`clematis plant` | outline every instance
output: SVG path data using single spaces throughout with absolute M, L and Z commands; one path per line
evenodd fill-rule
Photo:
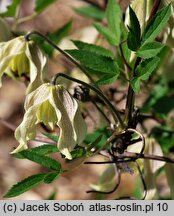
M 27 93 L 28 93 L 34 90 L 39 86 L 45 81 L 46 77 L 47 58 L 43 55 L 41 51 L 36 44 L 32 41 L 26 41 L 23 35 L 7 42 L 1 42 L 0 45 L 0 86 L 1 84 L 1 79 L 4 73 L 8 74 L 10 76 L 15 79 L 17 78 L 15 77 L 20 77 L 24 74 L 30 77 L 30 82 L 27 88 Z
M 57 45 L 62 37 L 69 32 L 71 21 L 64 25 L 61 29 L 46 36 L 39 32 L 35 31 L 9 41 L 0 43 L 0 79 L 5 73 L 16 79 L 24 74 L 30 78 L 30 82 L 27 88 L 27 95 L 25 101 L 25 113 L 22 121 L 15 131 L 15 137 L 19 142 L 19 146 L 11 152 L 13 156 L 22 159 L 28 159 L 41 165 L 51 170 L 30 176 L 15 185 L 5 194 L 6 198 L 17 196 L 41 183 L 50 183 L 58 178 L 62 174 L 83 163 L 88 164 L 109 164 L 108 168 L 101 175 L 97 184 L 93 183 L 88 193 L 111 194 L 117 190 L 122 180 L 122 173 L 136 175 L 136 188 L 133 187 L 126 191 L 122 190 L 120 199 L 152 199 L 160 197 L 157 190 L 156 178 L 163 171 L 167 177 L 171 192 L 171 198 L 174 199 L 173 169 L 165 163 L 174 163 L 174 159 L 168 157 L 173 151 L 173 130 L 174 126 L 172 118 L 173 114 L 173 83 L 171 71 L 168 80 L 164 78 L 165 71 L 163 61 L 168 58 L 169 51 L 173 53 L 166 45 L 171 43 L 173 24 L 171 17 L 173 13 L 173 6 L 169 4 L 161 9 L 160 3 L 164 4 L 170 1 L 148 0 L 133 0 L 127 9 L 127 13 L 123 12 L 116 0 L 107 0 L 105 6 L 105 14 L 98 3 L 91 2 L 92 7 L 78 8 L 79 13 L 90 16 L 102 23 L 94 23 L 95 28 L 102 37 L 98 36 L 93 40 L 97 44 L 92 44 L 77 40 L 72 41 L 76 48 L 69 50 L 63 50 Z M 88 77 L 88 81 L 84 82 L 83 76 L 78 77 L 71 73 L 70 67 L 66 68 L 71 76 L 66 73 L 56 73 L 51 81 L 46 80 L 47 59 L 32 40 L 34 33 L 39 39 L 33 38 L 42 50 L 56 61 L 53 55 L 53 48 L 58 51 Z M 44 136 L 39 138 L 42 144 L 32 149 L 28 148 L 28 142 L 36 138 L 37 125 L 41 123 L 53 129 L 57 125 L 60 130 L 58 134 L 46 133 L 46 145 Z M 81 114 L 77 99 L 84 103 L 90 103 L 101 116 L 93 118 L 93 113 L 84 105 L 84 110 L 93 123 L 93 130 L 91 134 L 86 134 L 87 130 L 85 122 Z M 61 77 L 81 85 L 74 88 L 73 97 L 57 80 Z M 54 159 L 48 155 L 59 152 L 67 159 L 72 161 L 63 160 L 63 167 L 61 161 Z M 87 158 L 98 155 L 106 158 L 101 161 L 83 161 Z M 32 16 L 20 20 L 16 16 L 13 31 L 19 24 Z M 36 1 L 36 11 L 41 9 L 42 5 L 41 1 Z M 142 92 L 144 97 L 137 103 L 137 93 L 140 97 Z M 145 124 L 148 118 L 156 122 L 152 124 Z M 119 189 L 115 195 L 114 199 L 120 197 Z M 103 88 L 102 85 L 108 85 L 112 84 L 111 88 Z M 117 89 L 120 85 L 124 87 L 121 91 Z M 142 104 L 138 109 L 137 104 Z M 169 65 L 169 59 L 166 64 Z
M 15 136 L 20 144 L 12 153 L 16 153 L 28 148 L 27 146 L 27 142 L 35 138 L 36 134 L 36 125 L 41 122 L 49 126 L 53 129 L 55 125 L 59 126 L 60 130 L 60 134 L 57 146 L 60 152 L 68 159 L 72 159 L 71 152 L 77 144 L 81 144 L 84 139 L 86 135 L 86 126 L 85 122 L 82 117 L 78 103 L 63 86 L 59 85 L 54 85 L 47 83 L 45 83 L 31 93 L 27 95 L 25 103 L 25 114 L 22 123 L 18 127 L 15 132 Z

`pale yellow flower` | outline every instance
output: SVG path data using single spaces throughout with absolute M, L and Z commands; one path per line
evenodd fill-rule
M 38 123 L 42 122 L 46 125 L 49 125 L 52 129 L 56 124 L 59 126 L 60 130 L 59 138 L 57 146 L 61 153 L 66 156 L 67 159 L 72 159 L 71 152 L 77 144 L 81 144 L 85 138 L 86 132 L 86 125 L 83 119 L 77 102 L 63 86 L 59 85 L 54 86 L 48 83 L 45 83 L 31 93 L 27 95 L 25 103 L 25 112 L 24 117 L 22 123 L 18 127 L 15 132 L 15 136 L 17 140 L 18 140 L 20 144 L 12 153 L 16 153 L 24 149 L 28 149 L 27 142 L 30 140 L 34 139 L 36 135 L 36 127 Z
M 0 45 L 0 87 L 1 85 L 1 78 L 4 73 L 5 73 L 14 78 L 15 80 L 16 76 L 20 76 L 19 77 L 23 74 L 27 74 L 30 78 L 30 82 L 27 88 L 27 93 L 28 93 L 34 90 L 43 83 L 46 78 L 46 73 L 47 59 L 42 53 L 40 49 L 31 41 L 26 41 L 24 37 L 20 36 L 7 42 L 1 42 Z

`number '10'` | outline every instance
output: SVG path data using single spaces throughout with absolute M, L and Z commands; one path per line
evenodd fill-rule
M 161 211 L 167 211 L 168 209 L 168 204 L 166 203 L 158 203 L 157 206 L 158 206 L 158 210 Z

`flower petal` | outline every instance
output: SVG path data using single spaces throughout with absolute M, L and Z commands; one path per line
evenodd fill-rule
M 20 145 L 11 153 L 16 153 L 24 149 L 28 148 L 27 145 L 27 141 L 34 139 L 36 135 L 37 114 L 38 111 L 40 106 L 42 106 L 43 103 L 48 100 L 50 88 L 50 84 L 47 83 L 40 86 L 39 88 L 27 95 L 25 102 L 25 108 L 26 112 L 24 115 L 23 121 L 21 123 L 17 128 L 15 131 L 15 138 L 19 141 Z
M 45 101 L 48 100 L 49 96 L 50 88 L 51 90 L 51 85 L 49 83 L 45 83 L 40 86 L 35 90 L 27 95 L 25 102 L 24 108 L 26 109 L 24 110 L 28 110 L 31 106 L 39 105 Z
M 74 126 L 74 121 L 76 120 L 79 125 L 79 120 L 85 121 L 81 118 L 80 120 L 80 114 L 78 110 L 78 104 L 76 100 L 70 95 L 70 93 L 61 86 L 57 86 L 52 89 L 50 98 L 49 99 L 56 112 L 58 121 L 57 123 L 60 128 L 60 137 L 58 143 L 58 147 L 61 153 L 65 155 L 67 159 L 72 159 L 70 152 L 71 152 L 78 143 L 79 139 L 78 134 L 79 136 L 79 130 L 76 130 L 80 128 L 76 125 L 76 129 Z M 80 142 L 82 140 L 81 136 L 80 138 Z M 80 126 L 83 126 L 83 122 L 82 125 Z
M 43 54 L 39 48 L 35 43 L 31 42 L 27 44 L 26 50 L 25 52 L 27 57 L 29 61 L 30 71 L 30 83 L 27 88 L 27 93 L 31 92 L 37 88 L 42 84 L 44 83 L 46 79 L 47 65 L 47 59 Z
M 11 152 L 13 154 L 28 148 L 27 143 L 28 140 L 31 140 L 35 138 L 36 134 L 36 121 L 37 119 L 35 114 L 37 110 L 38 106 L 34 106 L 29 109 L 28 110 L 25 114 L 22 122 L 17 128 L 15 131 L 15 137 L 18 141 L 20 144 L 15 150 Z
M 26 43 L 23 36 L 16 38 L 11 40 L 7 42 L 4 42 L 0 43 L 0 81 L 4 72 L 5 73 L 8 69 L 8 67 L 11 61 L 15 56 L 20 54 L 24 52 L 26 47 Z M 0 82 L 0 86 L 1 86 L 1 82 Z
M 57 118 L 56 113 L 53 107 L 50 103 L 49 100 L 46 100 L 46 101 L 42 103 L 37 112 L 37 123 L 42 122 L 46 125 L 49 125 L 52 130 L 53 130 L 55 125 L 57 121 Z

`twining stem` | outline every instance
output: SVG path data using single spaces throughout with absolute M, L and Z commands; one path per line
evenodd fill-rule
M 149 23 L 158 10 L 159 6 L 160 6 L 161 0 L 155 0 L 153 6 L 148 20 L 147 23 Z
M 75 78 L 74 78 L 62 73 L 57 73 L 52 79 L 52 84 L 56 85 L 57 83 L 58 76 L 59 77 L 63 77 L 74 82 L 76 82 L 92 90 L 97 93 L 97 94 L 104 102 L 112 113 L 115 123 L 119 123 L 120 128 L 123 129 L 124 127 L 124 125 L 120 115 L 119 111 L 117 111 L 117 110 L 107 98 L 97 87 L 93 86 L 82 81 Z
M 93 83 L 94 85 L 95 81 L 93 79 L 84 68 L 85 67 L 83 67 L 75 60 L 68 54 L 63 50 L 59 47 L 47 37 L 39 32 L 35 31 L 31 31 L 33 32 L 30 32 L 25 35 L 25 39 L 28 41 L 30 40 L 30 36 L 35 34 L 36 35 L 40 36 L 41 37 L 47 42 L 54 48 L 60 52 L 61 53 L 75 65 L 88 77 L 92 84 Z
M 131 129 L 132 125 L 131 125 L 134 108 L 135 98 L 135 94 L 133 89 L 130 83 L 129 82 L 128 92 L 126 104 L 125 113 L 125 117 L 124 122 L 128 129 L 130 127 Z M 131 72 L 130 79 L 131 81 L 135 75 L 135 72 L 136 68 L 141 60 L 141 58 L 137 58 L 133 69 Z
M 104 95 L 98 87 L 99 86 L 96 86 L 95 82 L 92 78 L 82 66 L 68 54 L 64 51 L 48 38 L 44 35 L 39 32 L 36 31 L 30 32 L 24 36 L 27 41 L 30 40 L 30 36 L 34 34 L 35 34 L 41 37 L 45 40 L 52 46 L 61 53 L 68 59 L 75 64 L 78 68 L 82 70 L 83 73 L 87 76 L 94 86 L 88 84 L 84 82 L 74 78 L 72 78 L 64 74 L 59 73 L 57 76 L 63 76 L 68 79 L 70 79 L 73 81 L 81 84 L 88 87 L 90 89 L 91 89 L 96 92 L 109 108 L 111 111 L 113 115 L 113 117 L 116 123 L 119 122 L 121 128 L 124 128 L 124 125 L 119 113 L 116 109 Z
M 160 156 L 147 154 L 134 153 L 130 152 L 124 152 L 124 154 L 120 154 L 115 158 L 119 160 L 111 161 L 103 161 L 95 162 L 91 161 L 89 162 L 85 162 L 85 164 L 106 164 L 123 163 L 132 162 L 137 160 L 138 159 L 154 160 L 159 161 L 163 161 L 169 163 L 173 163 L 174 165 L 174 159 L 169 158 L 164 156 Z

